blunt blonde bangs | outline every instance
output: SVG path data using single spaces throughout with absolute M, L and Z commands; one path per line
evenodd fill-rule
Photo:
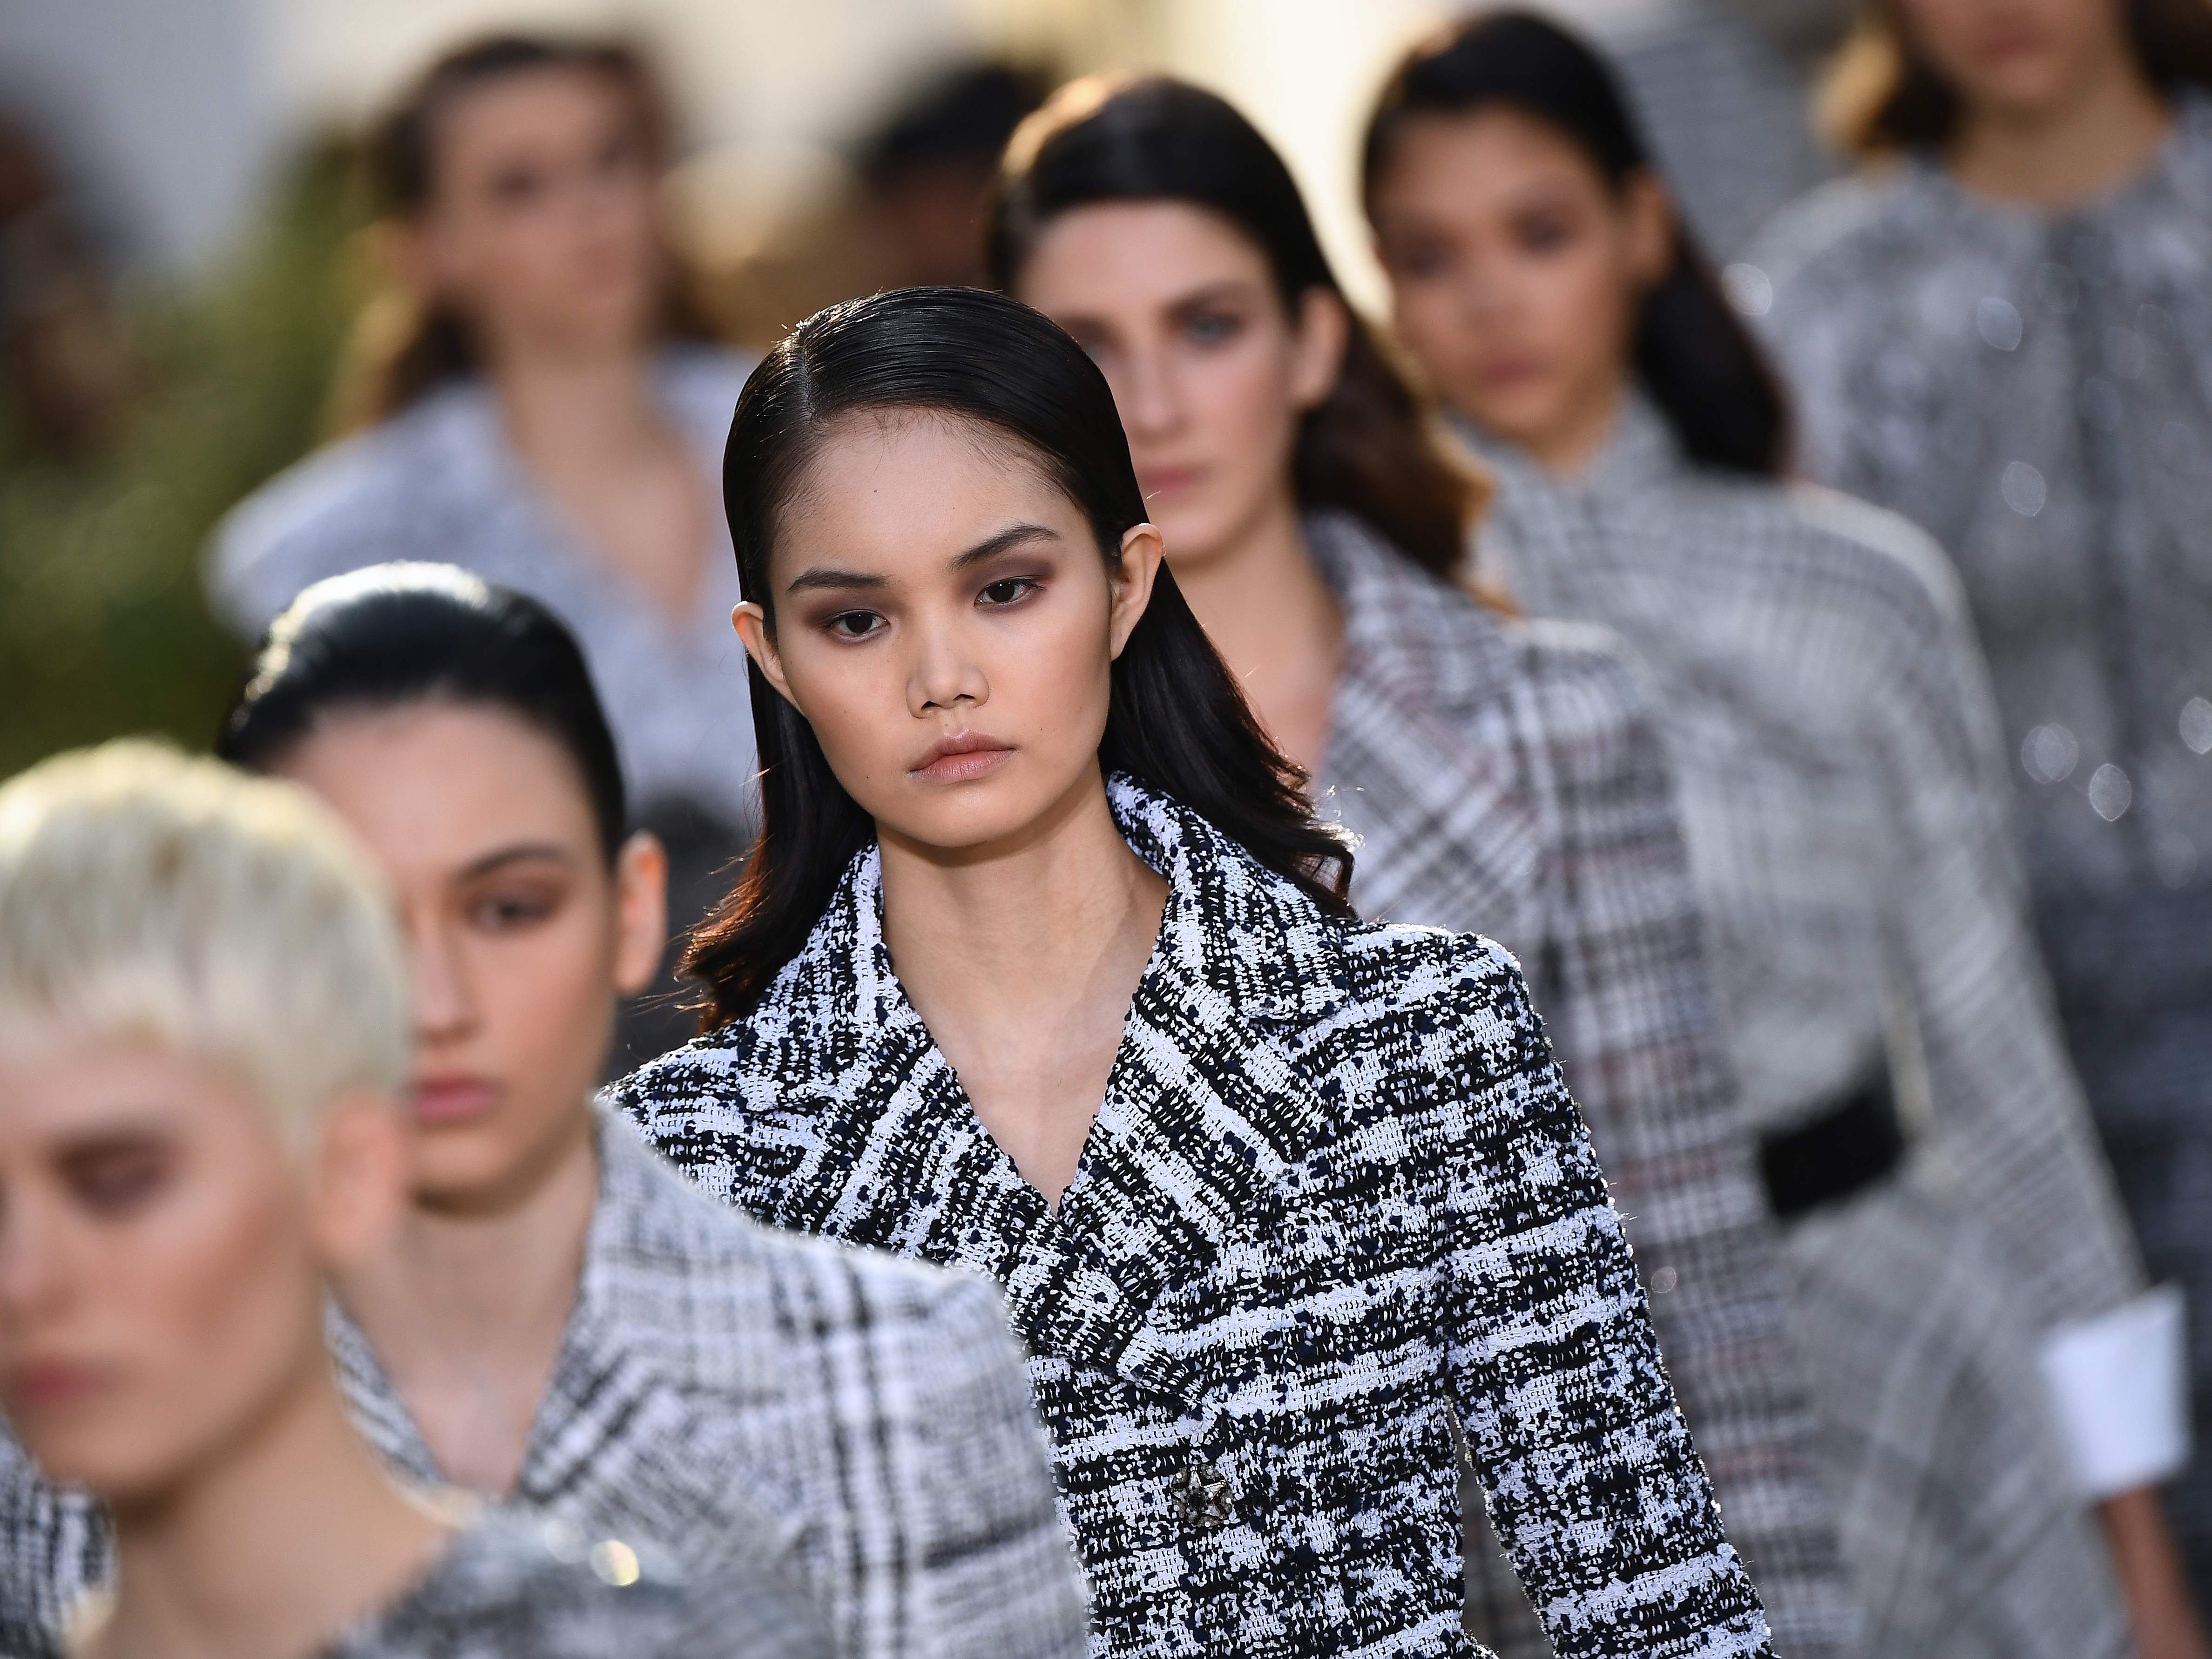
M 304 792 L 147 742 L 121 741 L 47 760 L 0 787 L 0 1048 L 62 1041 L 143 1042 L 230 1064 L 257 1090 L 288 1142 L 308 1145 L 323 1109 L 342 1093 L 362 1089 L 397 1094 L 410 1072 L 410 1016 L 402 948 L 383 881 L 334 818 Z

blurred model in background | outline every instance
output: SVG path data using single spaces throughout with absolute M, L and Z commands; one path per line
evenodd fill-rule
M 792 1589 L 769 1573 L 728 1572 L 688 1594 L 625 1540 L 580 1537 L 568 1553 L 535 1528 L 501 1519 L 476 1522 L 394 1484 L 349 1420 L 322 1337 L 325 1285 L 390 1245 L 405 1204 L 409 1156 L 398 1101 L 411 1068 L 404 962 L 386 890 L 338 827 L 301 793 L 157 749 L 129 744 L 46 763 L 0 791 L 0 1407 L 46 1475 L 106 1500 L 118 1559 L 112 1596 L 79 1609 L 67 1651 L 121 1658 L 193 1651 L 257 1659 L 453 1659 L 481 1653 L 799 1659 L 829 1651 Z M 29 1563 L 38 1540 L 0 1536 L 0 1572 Z M 0 1583 L 0 1620 L 39 1600 L 11 1579 Z M 61 1650 L 48 1632 L 15 1631 L 11 1655 Z
M 1799 397 L 1805 463 L 1816 476 L 1901 511 L 1933 532 L 1955 559 L 1991 665 L 2045 955 L 2071 1048 L 2154 1275 L 2179 1281 L 2189 1296 L 2197 1460 L 2168 1495 L 2200 1599 L 2212 1590 L 2212 10 L 2200 0 L 1903 0 L 1878 9 L 1830 88 L 1841 136 L 1877 168 L 1818 193 L 1778 225 L 1752 257 L 1772 286 L 1766 332 Z
M 389 566 L 315 586 L 283 617 L 218 744 L 239 765 L 300 781 L 330 804 L 380 866 L 397 898 L 414 972 L 413 1183 L 396 1240 L 337 1272 L 327 1334 L 355 1419 L 388 1465 L 414 1483 L 461 1488 L 553 1522 L 579 1540 L 617 1536 L 708 1583 L 766 1572 L 800 1587 L 842 1656 L 1079 1659 L 1086 1633 L 1081 1588 L 1055 1514 L 1043 1442 L 999 1299 L 988 1284 L 765 1231 L 710 1204 L 591 1104 L 619 995 L 651 973 L 662 945 L 659 852 L 648 833 L 628 831 L 616 753 L 574 642 L 542 606 L 449 567 Z
M 1176 580 L 1276 742 L 1310 774 L 1319 809 L 1360 837 L 1352 898 L 1365 915 L 1494 937 L 1514 951 L 1625 1212 L 1675 1388 L 1784 1652 L 1855 1653 L 1856 1611 L 1837 1551 L 1833 1506 L 1818 1484 L 1805 1378 L 1784 1331 L 1783 1268 L 1721 1059 L 1696 908 L 1667 775 L 1642 702 L 1612 644 L 1594 629 L 1510 623 L 1451 582 L 1480 489 L 1337 288 L 1290 172 L 1255 127 L 1220 98 L 1177 82 L 1077 82 L 1024 127 L 1010 153 L 990 240 L 997 283 L 1068 329 L 1104 370 Z M 1511 1656 L 1550 1650 L 1487 1528 L 1478 1521 L 1470 1555 L 1470 1628 Z
M 1604 621 L 1638 650 L 1680 778 L 1692 859 L 1707 902 L 1732 1053 L 1796 1274 L 1794 1329 L 1808 1352 L 1852 1560 L 1882 1655 L 2082 1656 L 2124 1652 L 2129 1638 L 2089 1504 L 2100 1501 L 2146 1654 L 2203 1651 L 2148 1486 L 2180 1460 L 2179 1310 L 2169 1293 L 2148 1293 L 2055 1026 L 2026 918 L 1988 690 L 1953 576 L 1936 548 L 1901 519 L 1784 481 L 1786 410 L 1777 385 L 1672 210 L 1608 72 L 1578 40 L 1531 15 L 1503 14 L 1418 49 L 1388 83 L 1364 148 L 1366 197 L 1403 341 L 1458 412 L 1500 484 L 1480 562 L 1530 612 Z
M 358 432 L 285 472 L 234 511 L 213 539 L 209 578 L 218 609 L 250 640 L 309 582 L 394 556 L 453 562 L 539 599 L 577 633 L 619 740 L 639 823 L 655 828 L 670 855 L 672 907 L 679 928 L 702 914 L 750 834 L 755 809 L 742 663 L 731 647 L 727 617 L 738 595 L 726 535 L 713 502 L 721 441 L 746 363 L 686 336 L 700 331 L 659 230 L 658 191 L 669 143 L 664 106 L 642 61 L 624 48 L 511 36 L 449 53 L 423 75 L 372 137 L 368 167 L 393 284 L 363 313 L 344 398 Z M 625 1028 L 619 1050 L 632 1060 L 681 1041 L 690 1021 L 672 1007 L 646 1012 Z

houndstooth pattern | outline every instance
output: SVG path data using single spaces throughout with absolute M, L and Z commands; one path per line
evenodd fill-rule
M 2032 1355 L 2049 1328 L 2109 1312 L 2141 1290 L 2142 1278 L 2057 1031 L 2024 917 L 1987 690 L 1942 555 L 1902 521 L 1835 495 L 1703 471 L 1685 460 L 1658 411 L 1638 397 L 1584 472 L 1561 481 L 1507 447 L 1477 441 L 1500 483 L 1480 556 L 1533 614 L 1589 617 L 1619 630 L 1655 689 L 1711 932 L 1730 1050 L 1752 1120 L 1767 1128 L 1802 1123 L 1887 1066 L 1893 1069 L 1917 1143 L 1905 1175 L 1792 1230 L 1796 1334 L 1810 1361 L 1851 1560 L 1875 1620 L 1876 1652 L 2079 1656 L 2116 1651 L 2124 1639 L 2102 1555 L 2072 1491 Z
M 1360 839 L 1352 896 L 1365 915 L 1496 938 L 1519 958 L 1569 1087 L 1582 1109 L 1638 1259 L 1670 1375 L 1736 1544 L 1759 1588 L 1779 1650 L 1803 1659 L 1859 1652 L 1863 1620 L 1838 1549 L 1835 1499 L 1823 1486 L 1807 1380 L 1787 1328 L 1785 1269 L 1722 1054 L 1692 884 L 1659 738 L 1617 642 L 1595 628 L 1553 622 L 1504 623 L 1462 592 L 1425 573 L 1350 517 L 1310 519 L 1306 538 L 1344 613 L 1343 658 L 1327 752 L 1316 781 L 1325 808 Z M 1542 1659 L 1549 1652 L 1486 1537 L 1474 1559 L 1474 1632 L 1507 1659 Z
M 1757 1597 L 1728 1544 L 1662 1368 L 1634 1269 L 1583 1133 L 1510 960 L 1480 939 L 1334 921 L 1190 812 L 1122 778 L 1110 795 L 1124 835 L 1170 882 L 1164 919 L 1079 1173 L 1054 1213 L 987 1134 L 894 975 L 881 931 L 879 857 L 858 857 L 812 936 L 753 1014 L 616 1085 L 615 1097 L 706 1190 L 773 1222 L 988 1272 L 1005 1285 L 1054 1452 L 1065 1510 L 1093 1586 L 1097 1656 L 1464 1655 L 1454 1419 L 1464 1425 L 1500 1532 L 1563 1659 L 1769 1653 Z
M 656 1160 L 623 1121 L 601 1126 L 601 1183 L 575 1309 L 526 1448 L 512 1503 L 518 1510 L 659 1552 L 701 1581 L 774 1570 L 807 1587 L 842 1659 L 961 1659 L 977 1653 L 1064 1659 L 1085 1650 L 1085 1594 L 1056 1512 L 1044 1443 L 999 1294 L 986 1280 L 774 1232 L 729 1214 Z M 0 1493 L 0 1516 L 27 1512 L 29 1524 L 0 1534 L 0 1563 L 16 1564 L 47 1621 L 101 1575 L 106 1546 L 94 1506 L 21 1481 Z M 326 1328 L 355 1423 L 395 1471 L 427 1487 L 443 1484 L 434 1457 L 360 1330 L 333 1304 Z

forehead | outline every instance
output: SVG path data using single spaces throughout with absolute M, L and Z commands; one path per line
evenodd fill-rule
M 123 1034 L 9 1020 L 7 1040 L 0 1041 L 0 1146 L 27 1146 L 123 1132 L 191 1133 L 218 1139 L 276 1142 L 270 1113 L 237 1071 L 211 1058 Z
M 450 878 L 492 852 L 522 843 L 550 844 L 587 861 L 597 856 L 598 833 L 581 770 L 562 745 L 532 721 L 496 706 L 429 700 L 389 709 L 339 711 L 325 715 L 277 769 L 331 805 L 393 879 L 400 883 Z
M 1417 210 L 1425 216 L 1446 216 L 1478 209 L 1491 198 L 1542 184 L 1602 190 L 1604 184 L 1594 162 L 1572 139 L 1547 121 L 1510 106 L 1495 105 L 1457 114 L 1419 113 L 1407 118 L 1398 131 L 1376 186 L 1377 206 L 1382 215 Z
M 819 435 L 781 517 L 773 561 L 774 578 L 780 584 L 812 564 L 829 563 L 857 573 L 919 579 L 1016 522 L 1044 524 L 1076 546 L 1090 544 L 1090 532 L 1080 510 L 1048 474 L 1042 459 L 1008 433 L 956 415 L 929 411 L 865 411 L 835 421 Z
M 464 165 L 515 149 L 597 139 L 610 128 L 634 122 L 639 116 L 635 93 L 611 72 L 583 65 L 556 64 L 514 70 L 453 90 L 435 114 L 431 133 L 433 149 L 440 166 Z
M 1046 223 L 1019 275 L 1023 296 L 1049 313 L 1077 309 L 1103 314 L 1176 304 L 1204 289 L 1231 283 L 1272 292 L 1273 277 L 1263 250 L 1230 219 L 1206 208 L 1180 201 L 1146 200 L 1092 204 L 1061 213 Z

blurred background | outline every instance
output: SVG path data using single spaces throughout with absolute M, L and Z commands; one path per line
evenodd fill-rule
M 127 730 L 162 731 L 198 745 L 234 683 L 241 650 L 208 611 L 198 573 L 200 545 L 226 507 L 330 434 L 333 373 L 368 272 L 351 155 L 364 122 L 433 54 L 493 27 L 620 33 L 659 63 L 677 99 L 682 160 L 667 183 L 667 212 L 709 319 L 733 342 L 757 349 L 822 303 L 899 282 L 972 276 L 975 207 L 998 143 L 1057 80 L 1102 67 L 1163 68 L 1212 86 L 1237 101 L 1292 159 L 1355 296 L 1370 302 L 1378 289 L 1352 200 L 1352 145 L 1365 103 L 1394 52 L 1456 9 L 1438 0 L 0 0 L 0 775 L 56 749 Z M 1554 8 L 1613 45 L 1711 245 L 1723 253 L 1823 166 L 1801 118 L 1802 77 L 1843 27 L 1842 0 L 1571 0 Z

